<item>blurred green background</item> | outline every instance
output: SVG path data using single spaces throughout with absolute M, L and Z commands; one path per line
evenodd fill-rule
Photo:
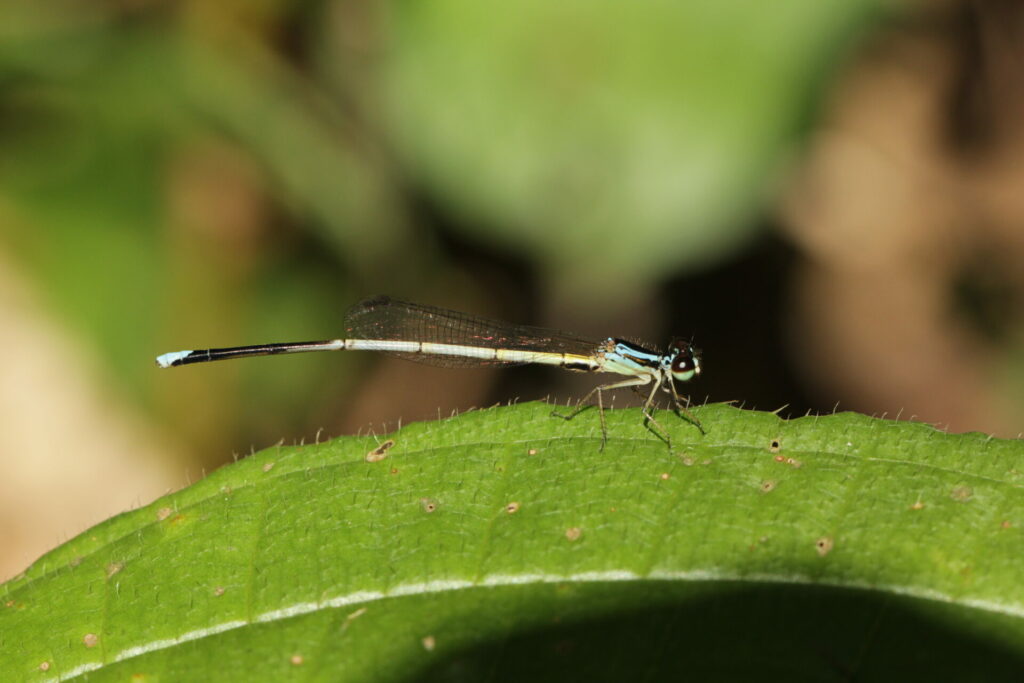
M 544 369 L 444 370 L 361 354 L 314 354 L 157 371 L 153 357 L 176 349 L 335 337 L 349 305 L 377 293 L 596 336 L 639 337 L 660 347 L 672 336 L 691 336 L 704 352 L 705 374 L 689 388 L 695 402 L 729 400 L 790 415 L 846 409 L 926 420 L 951 429 L 1017 436 L 1024 426 L 1024 85 L 1019 78 L 1024 13 L 1013 3 L 782 0 L 778 2 L 472 2 L 223 0 L 219 2 L 7 0 L 0 6 L 0 576 L 9 576 L 64 538 L 130 505 L 143 503 L 257 447 L 369 431 L 507 400 L 581 397 L 596 379 Z

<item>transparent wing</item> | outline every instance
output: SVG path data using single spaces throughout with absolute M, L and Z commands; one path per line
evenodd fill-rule
M 472 346 L 479 348 L 493 348 L 590 355 L 596 352 L 601 343 L 554 330 L 522 325 L 516 325 L 440 308 L 397 300 L 383 295 L 364 300 L 350 309 L 345 316 L 346 338 L 355 339 L 415 341 Z M 386 352 L 391 355 L 418 362 L 447 367 L 476 367 L 494 365 L 516 365 L 520 363 L 451 356 L 398 352 Z

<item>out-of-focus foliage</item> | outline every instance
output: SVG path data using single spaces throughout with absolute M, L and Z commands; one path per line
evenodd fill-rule
M 534 2 L 492 6 L 461 0 L 435 3 L 377 2 L 76 3 L 63 0 L 12 0 L 0 8 L 0 239 L 51 305 L 134 392 L 207 452 L 226 452 L 234 428 L 258 442 L 277 437 L 295 419 L 323 425 L 323 416 L 347 411 L 352 384 L 340 370 L 328 378 L 318 360 L 214 369 L 192 378 L 154 378 L 152 355 L 177 347 L 336 335 L 342 310 L 362 295 L 382 291 L 444 302 L 493 278 L 444 248 L 419 206 L 425 201 L 453 221 L 474 244 L 525 260 L 547 295 L 588 310 L 620 310 L 643 301 L 658 281 L 736 250 L 756 229 L 751 219 L 782 160 L 788 158 L 817 86 L 879 0 L 706 3 Z M 325 400 L 326 410 L 311 417 L 303 396 Z
M 803 257 L 791 274 L 791 351 L 812 383 L 864 410 L 917 416 L 947 425 L 955 432 L 971 429 L 1018 437 L 1024 428 L 1024 169 L 1024 81 L 1017 75 L 1024 56 L 1024 5 L 1017 3 L 972 3 L 959 1 L 923 4 L 914 20 L 878 35 L 845 72 L 830 95 L 783 202 L 786 233 Z
M 874 2 L 689 2 L 586 0 L 553 3 L 542 0 L 495 5 L 467 0 L 399 4 L 391 14 L 383 80 L 388 122 L 402 156 L 426 186 L 464 213 L 466 229 L 479 238 L 492 239 L 538 263 L 554 287 L 601 298 L 628 299 L 630 286 L 642 290 L 680 269 L 707 264 L 749 237 L 755 224 L 751 219 L 782 160 L 788 156 L 806 108 L 811 86 L 833 61 Z

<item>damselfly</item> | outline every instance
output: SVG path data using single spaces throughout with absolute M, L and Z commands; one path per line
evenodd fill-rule
M 654 419 L 651 408 L 659 388 L 671 395 L 674 410 L 704 433 L 701 423 L 686 409 L 687 402 L 676 392 L 675 381 L 687 382 L 701 373 L 700 355 L 689 342 L 673 340 L 664 354 L 615 337 L 596 342 L 558 331 L 501 322 L 430 306 L 396 300 L 386 296 L 379 296 L 362 301 L 349 310 L 345 318 L 346 337 L 330 340 L 180 351 L 161 355 L 155 361 L 162 368 L 241 357 L 300 352 L 349 350 L 377 351 L 420 362 L 447 367 L 471 367 L 536 363 L 562 367 L 572 371 L 612 373 L 625 376 L 623 380 L 594 387 L 569 414 L 552 413 L 568 420 L 586 408 L 590 396 L 597 395 L 602 431 L 602 449 L 607 438 L 602 393 L 606 390 L 652 386 L 642 408 L 644 424 L 671 446 L 669 435 Z

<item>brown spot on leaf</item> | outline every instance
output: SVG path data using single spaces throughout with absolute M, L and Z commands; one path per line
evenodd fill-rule
M 395 441 L 391 439 L 388 439 L 372 450 L 367 453 L 365 457 L 366 462 L 378 462 L 386 458 L 390 449 L 395 445 Z

